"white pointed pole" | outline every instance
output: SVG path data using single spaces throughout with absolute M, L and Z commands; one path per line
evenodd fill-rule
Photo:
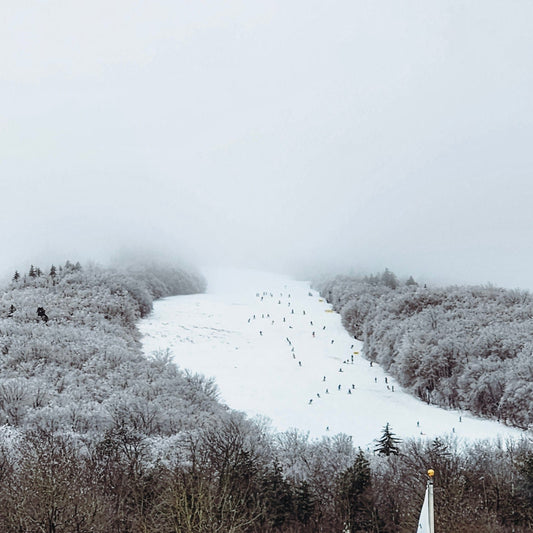
M 417 533 L 434 533 L 434 518 L 433 495 L 433 480 L 434 472 L 431 468 L 428 472 L 428 478 L 424 500 L 422 507 L 418 524 Z
M 433 486 L 433 482 L 434 470 L 430 468 L 427 473 L 429 478 L 428 483 L 428 509 L 429 519 L 430 533 L 435 533 L 434 524 L 434 509 Z

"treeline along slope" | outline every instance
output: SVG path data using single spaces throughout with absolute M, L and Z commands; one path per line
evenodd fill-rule
M 345 327 L 352 334 L 363 341 L 366 358 L 377 362 L 398 379 L 402 386 L 424 400 L 441 406 L 466 409 L 478 415 L 487 416 L 524 429 L 533 424 L 533 298 L 529 292 L 486 286 L 455 286 L 440 288 L 418 286 L 411 277 L 407 283 L 399 283 L 395 275 L 387 270 L 381 275 L 362 277 L 338 276 L 316 282 L 316 287 L 341 315 Z
M 0 422 L 17 427 L 60 429 L 82 434 L 91 434 L 124 423 L 146 434 L 171 434 L 183 427 L 192 427 L 197 417 L 220 409 L 213 384 L 200 377 L 183 374 L 162 355 L 151 359 L 145 358 L 142 353 L 136 321 L 150 312 L 154 298 L 204 291 L 205 281 L 200 275 L 180 269 L 153 265 L 116 269 L 106 269 L 94 266 L 84 267 L 68 262 L 59 268 L 52 266 L 47 274 L 32 266 L 27 274 L 22 276 L 17 272 L 12 281 L 2 292 L 0 298 Z

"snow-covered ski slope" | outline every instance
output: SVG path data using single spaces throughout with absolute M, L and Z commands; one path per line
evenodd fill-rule
M 470 439 L 521 436 L 521 431 L 456 411 L 450 411 L 431 406 L 403 392 L 400 386 L 377 365 L 371 365 L 362 355 L 362 343 L 353 339 L 342 326 L 340 317 L 305 281 L 296 281 L 284 276 L 254 270 L 205 270 L 209 290 L 204 294 L 166 298 L 155 302 L 152 314 L 139 323 L 145 353 L 149 355 L 155 351 L 170 349 L 175 361 L 180 367 L 215 378 L 224 403 L 251 416 L 260 415 L 270 418 L 274 429 L 281 431 L 294 427 L 307 432 L 314 437 L 342 432 L 351 435 L 356 446 L 369 447 L 380 434 L 383 426 L 389 421 L 394 433 L 401 438 L 435 436 L 453 433 L 459 437 Z

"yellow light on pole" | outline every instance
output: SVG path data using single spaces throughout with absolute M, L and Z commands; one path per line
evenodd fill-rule
M 432 478 L 434 475 L 434 471 L 433 469 L 429 469 L 427 473 L 430 478 Z

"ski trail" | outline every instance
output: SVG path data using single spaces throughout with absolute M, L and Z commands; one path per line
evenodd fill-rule
M 218 269 L 205 271 L 209 284 L 207 294 L 174 297 L 155 301 L 152 314 L 139 322 L 145 354 L 169 348 L 178 366 L 216 378 L 223 403 L 252 416 L 267 416 L 276 430 L 283 431 L 293 427 L 308 432 L 314 437 L 342 432 L 351 435 L 355 444 L 367 448 L 379 436 L 384 425 L 389 422 L 395 434 L 401 438 L 414 437 L 431 438 L 445 434 L 454 434 L 465 439 L 520 437 L 523 432 L 492 421 L 483 420 L 455 410 L 446 410 L 431 406 L 403 392 L 400 386 L 376 364 L 371 365 L 362 355 L 362 343 L 351 337 L 342 326 L 340 317 L 305 281 L 296 281 L 284 276 L 255 271 Z

